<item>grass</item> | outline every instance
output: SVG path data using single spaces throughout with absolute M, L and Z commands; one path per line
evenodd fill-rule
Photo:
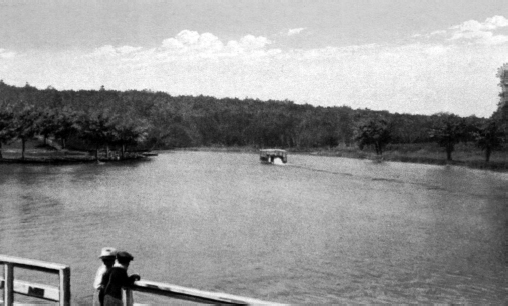
M 433 143 L 426 143 L 422 144 L 391 144 L 386 147 L 381 157 L 376 155 L 374 151 L 370 149 L 366 149 L 362 151 L 354 147 L 340 147 L 316 151 L 314 154 L 330 156 L 336 156 L 352 158 L 369 159 L 381 159 L 387 161 L 392 161 L 416 163 L 442 165 L 458 165 L 478 169 L 484 169 L 502 171 L 508 171 L 508 149 L 493 152 L 489 162 L 485 162 L 485 153 L 471 144 L 465 144 L 461 143 L 455 146 L 455 150 L 452 154 L 452 161 L 447 161 L 444 149 Z

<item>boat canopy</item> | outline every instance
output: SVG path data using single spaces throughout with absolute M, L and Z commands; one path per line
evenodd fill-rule
M 278 149 L 262 149 L 261 148 L 260 153 L 274 153 L 272 154 L 281 153 L 287 153 L 287 151 L 286 150 Z
M 260 159 L 262 162 L 266 162 L 273 163 L 275 158 L 279 158 L 284 162 L 282 163 L 287 163 L 287 151 L 280 149 L 261 149 L 260 152 Z

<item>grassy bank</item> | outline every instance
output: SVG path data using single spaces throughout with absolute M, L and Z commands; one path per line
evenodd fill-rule
M 310 153 L 319 155 L 378 160 L 415 163 L 439 165 L 455 165 L 478 169 L 485 169 L 499 171 L 508 171 L 508 150 L 498 151 L 492 153 L 489 163 L 485 162 L 485 153 L 471 144 L 461 144 L 457 145 L 452 155 L 452 161 L 446 161 L 446 154 L 443 149 L 432 143 L 427 143 L 423 144 L 394 144 L 388 145 L 380 158 L 374 151 L 369 149 L 361 150 L 354 147 L 340 147 L 329 149 L 318 150 Z
M 2 146 L 2 158 L 0 162 L 5 163 L 59 164 L 96 162 L 94 153 L 89 151 L 69 150 L 58 150 L 37 140 L 26 141 L 25 148 L 25 158 L 22 160 L 22 150 L 20 142 L 16 142 Z M 107 159 L 104 151 L 99 151 L 99 161 L 116 161 L 121 159 L 118 158 L 111 158 Z M 136 153 L 132 153 L 126 158 L 121 160 L 137 160 L 142 158 L 143 156 Z

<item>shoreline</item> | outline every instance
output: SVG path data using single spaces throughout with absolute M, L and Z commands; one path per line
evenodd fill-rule
M 0 164 L 36 164 L 57 165 L 80 164 L 103 163 L 117 163 L 121 162 L 144 161 L 149 159 L 146 157 L 131 158 L 119 159 L 105 159 L 99 158 L 99 160 L 91 159 L 86 159 L 64 158 L 36 158 L 30 157 L 24 159 L 18 158 L 14 159 L 12 158 L 4 158 L 0 159 Z
M 467 168 L 500 172 L 508 172 L 508 159 L 500 160 L 493 160 L 488 163 L 476 156 L 465 159 L 461 159 L 457 158 L 451 161 L 447 161 L 443 152 L 443 158 L 436 157 L 434 153 L 402 153 L 396 150 L 387 150 L 380 156 L 368 151 L 360 151 L 354 148 L 340 148 L 326 149 L 322 148 L 313 150 L 309 149 L 287 149 L 289 154 L 307 155 L 359 159 L 366 159 L 381 162 L 385 161 L 446 166 L 447 165 L 467 167 Z M 93 163 L 97 162 L 94 157 L 89 155 L 85 152 L 69 152 L 69 154 L 63 154 L 40 149 L 29 150 L 24 160 L 19 157 L 19 153 L 13 154 L 13 152 L 3 152 L 4 157 L 0 159 L 0 163 L 11 164 L 44 164 L 53 165 Z M 189 151 L 244 153 L 255 154 L 259 153 L 259 148 L 251 147 L 218 147 L 211 146 L 209 147 L 199 147 L 177 148 L 162 150 L 154 150 L 154 152 Z M 99 157 L 98 162 L 102 163 L 117 162 L 125 162 L 149 160 L 151 155 L 137 155 L 121 159 L 108 159 Z
M 465 160 L 457 159 L 450 161 L 446 160 L 445 153 L 442 153 L 443 158 L 434 157 L 432 154 L 415 154 L 415 155 L 400 153 L 396 151 L 385 151 L 383 155 L 379 156 L 372 152 L 346 148 L 344 149 L 335 149 L 318 149 L 314 150 L 306 149 L 287 149 L 289 154 L 307 155 L 333 157 L 349 158 L 354 159 L 366 159 L 381 162 L 386 161 L 408 163 L 446 166 L 446 165 L 467 167 L 472 169 L 485 170 L 500 172 L 508 172 L 508 158 L 503 161 L 494 160 L 487 163 L 481 159 L 469 159 Z M 254 153 L 258 153 L 260 149 L 251 147 L 191 147 L 189 148 L 179 148 L 166 151 L 196 151 L 211 152 Z
M 97 161 L 93 155 L 90 155 L 85 152 L 80 152 L 76 151 L 68 154 L 64 154 L 43 150 L 32 150 L 28 152 L 23 160 L 19 155 L 21 154 L 13 154 L 10 152 L 7 154 L 3 153 L 3 158 L 0 158 L 0 164 L 43 164 L 52 165 L 75 164 L 105 163 L 116 162 L 114 163 L 123 162 L 140 161 L 149 160 L 150 155 L 137 154 L 121 158 L 108 158 L 99 156 Z

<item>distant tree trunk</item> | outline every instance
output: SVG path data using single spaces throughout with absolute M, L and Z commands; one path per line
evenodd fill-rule
M 98 156 L 99 147 L 100 146 L 96 145 L 95 154 L 95 160 L 98 161 L 99 161 Z
M 448 161 L 452 161 L 452 153 L 453 149 L 448 146 L 446 149 L 447 159 Z
M 122 146 L 122 159 L 126 158 L 125 157 L 125 148 L 126 150 L 124 143 Z
M 488 145 L 485 151 L 486 152 L 485 155 L 487 164 L 490 160 L 490 158 L 492 151 L 492 150 Z
M 24 138 L 22 138 L 22 160 L 26 159 L 25 158 L 25 145 L 26 139 Z

